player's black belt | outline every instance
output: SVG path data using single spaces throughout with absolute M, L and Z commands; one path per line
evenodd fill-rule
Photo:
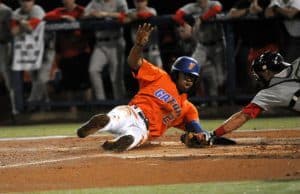
M 137 111 L 138 115 L 141 117 L 145 124 L 147 129 L 149 129 L 149 121 L 142 111 Z M 134 108 L 138 108 L 135 104 L 134 107 Z
M 138 112 L 138 115 L 141 117 L 145 124 L 147 129 L 149 128 L 149 121 L 145 116 L 143 112 Z
M 300 88 L 299 90 L 295 92 L 289 104 L 289 108 L 293 108 L 295 105 L 300 96 Z

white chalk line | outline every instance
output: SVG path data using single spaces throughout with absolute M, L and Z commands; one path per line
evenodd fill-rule
M 187 157 L 191 155 L 189 154 L 150 154 L 152 155 L 147 154 L 135 155 L 137 154 L 115 153 L 101 153 L 97 154 L 87 155 L 77 156 L 67 157 L 56 159 L 51 159 L 38 161 L 32 162 L 12 164 L 4 165 L 0 166 L 0 169 L 4 169 L 22 167 L 38 165 L 49 164 L 67 161 L 84 159 L 103 158 L 111 157 L 123 159 L 129 159 L 148 158 L 152 158 L 171 157 Z M 205 156 L 207 154 L 199 154 L 199 156 L 201 155 Z
M 74 138 L 79 138 L 76 136 L 41 136 L 37 137 L 23 137 L 7 138 L 0 138 L 0 142 L 3 141 L 24 141 L 41 140 L 57 139 Z M 91 135 L 92 138 L 92 136 L 95 137 L 106 137 L 111 135 L 102 134 L 100 135 Z
M 36 140 L 41 140 L 56 139 L 73 138 L 77 138 L 77 136 L 75 135 L 72 135 L 68 136 L 48 136 L 30 137 L 23 137 L 5 138 L 0 138 L 0 142 L 3 141 L 19 141 Z M 253 130 L 249 129 L 251 130 L 245 130 L 239 131 L 236 133 L 240 133 L 257 132 L 276 131 L 281 130 L 286 130 L 284 129 L 271 129 Z M 95 134 L 91 136 L 98 137 L 102 137 L 111 136 L 108 134 Z M 299 128 L 291 128 L 291 130 L 300 130 Z
M 299 145 L 300 143 L 300 138 L 275 138 L 271 139 L 267 138 L 236 138 L 232 140 L 234 140 L 240 145 L 257 144 L 261 144 L 272 145 L 276 144 L 277 145 L 286 145 L 290 144 Z M 0 147 L 0 152 L 28 152 L 49 151 L 55 151 L 64 152 L 89 149 L 90 148 L 82 147 L 58 147 L 53 146 L 49 147 L 33 147 L 35 148 L 29 147 L 31 148 L 25 147 Z M 178 141 L 163 141 L 161 142 L 157 141 L 153 141 L 149 143 L 150 145 L 171 146 L 178 146 L 182 145 L 182 143 Z
M 40 147 L 32 148 L 16 147 L 4 148 L 0 148 L 0 152 L 30 152 L 47 151 L 58 151 L 62 152 L 63 151 L 69 151 L 84 150 L 83 147 L 68 147 L 64 148 L 60 147 L 56 147 L 52 146 L 53 147 Z M 88 149 L 87 147 L 86 149 Z

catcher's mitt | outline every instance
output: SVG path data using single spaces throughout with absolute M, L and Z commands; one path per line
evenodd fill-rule
M 209 137 L 202 139 L 204 140 L 200 140 L 197 137 L 199 134 L 191 132 L 186 132 L 185 134 L 181 135 L 180 139 L 182 143 L 184 143 L 187 147 L 192 148 L 201 148 L 206 147 L 212 145 L 234 145 L 237 143 L 233 140 L 225 137 L 218 137 L 210 133 L 211 134 L 207 134 L 208 136 Z
M 187 132 L 182 135 L 181 135 L 180 139 L 182 143 L 184 143 L 187 147 L 192 148 L 201 148 L 205 146 L 207 146 L 211 143 L 210 142 L 204 139 L 203 140 L 199 140 L 196 135 L 196 133 L 191 132 Z

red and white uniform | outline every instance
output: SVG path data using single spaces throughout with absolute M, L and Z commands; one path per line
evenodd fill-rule
M 295 93 L 300 90 L 300 57 L 292 63 L 292 65 L 274 76 L 271 80 L 267 88 L 259 91 L 252 100 L 250 104 L 245 107 L 242 111 L 247 114 L 251 116 L 251 118 L 256 118 L 263 110 L 268 111 L 275 107 L 290 107 L 291 100 L 295 100 L 294 105 L 290 108 L 296 111 L 300 112 L 300 97 L 295 96 Z

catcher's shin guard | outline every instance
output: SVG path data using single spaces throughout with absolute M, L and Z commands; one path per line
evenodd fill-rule
M 134 137 L 131 135 L 126 135 L 121 137 L 115 141 L 106 141 L 102 146 L 104 150 L 110 151 L 121 152 L 126 151 L 129 147 L 134 141 Z
M 105 114 L 99 114 L 94 116 L 87 122 L 78 129 L 77 132 L 78 137 L 83 138 L 91 134 L 96 132 L 100 129 L 104 127 L 109 122 L 110 118 Z

